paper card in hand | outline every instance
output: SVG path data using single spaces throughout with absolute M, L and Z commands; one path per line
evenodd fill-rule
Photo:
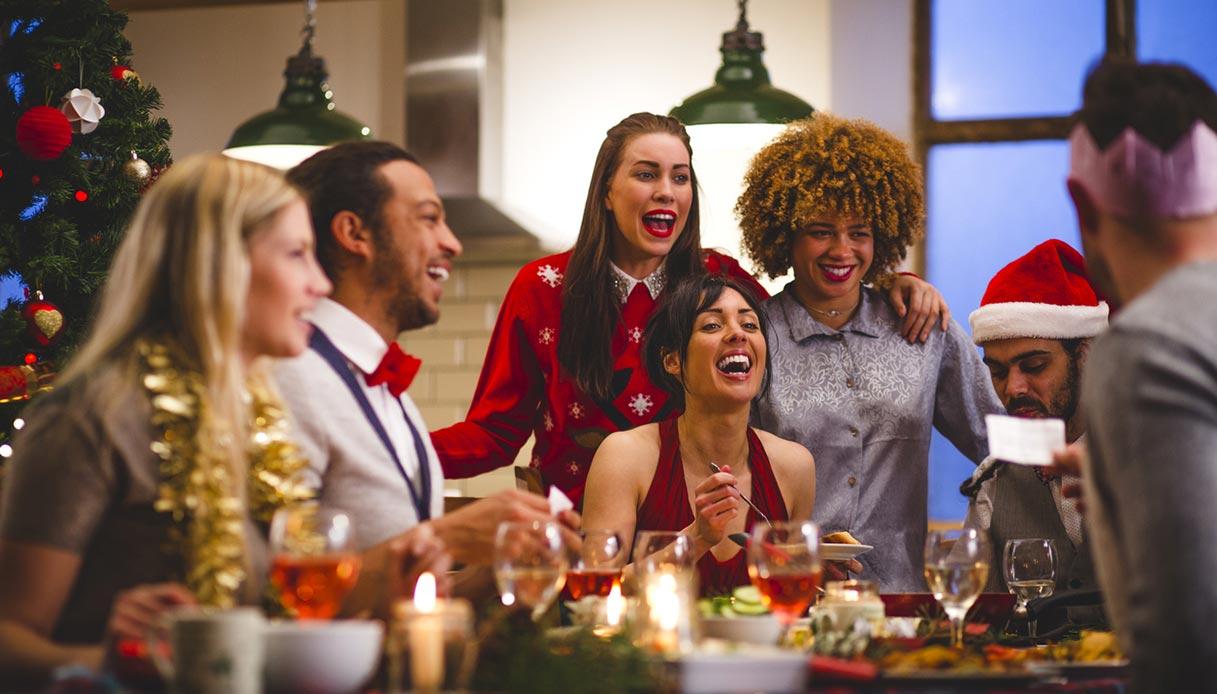
M 1065 426 L 1063 420 L 1054 418 L 1048 419 L 1020 418 L 1001 415 L 986 415 L 985 420 L 988 433 L 989 455 L 997 459 L 1018 464 L 1041 466 L 1052 464 L 1052 453 L 1065 447 Z

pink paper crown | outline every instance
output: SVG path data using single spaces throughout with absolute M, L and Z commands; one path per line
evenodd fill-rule
M 1070 135 L 1071 162 L 1070 178 L 1083 186 L 1101 209 L 1117 216 L 1135 219 L 1160 218 L 1188 218 L 1208 215 L 1217 212 L 1217 134 L 1199 119 L 1186 135 L 1165 153 L 1129 126 L 1101 152 L 1086 126 L 1079 122 Z

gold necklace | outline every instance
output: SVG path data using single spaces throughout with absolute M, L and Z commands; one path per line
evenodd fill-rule
M 849 314 L 860 304 L 861 298 L 860 295 L 858 301 L 853 305 L 847 309 L 830 309 L 826 310 L 816 308 L 806 303 L 804 303 L 805 308 L 810 311 L 816 313 L 832 318 L 836 318 L 840 316 Z
M 234 492 L 226 451 L 213 437 L 200 436 L 201 424 L 209 415 L 201 374 L 182 365 L 184 360 L 165 344 L 142 339 L 136 346 L 144 367 L 141 381 L 153 409 L 152 422 L 160 434 L 150 447 L 160 460 L 158 496 L 153 508 L 170 516 L 174 524 L 170 531 L 171 550 L 183 558 L 185 583 L 202 605 L 226 608 L 237 604 L 237 590 L 245 578 L 244 506 Z M 266 523 L 278 507 L 312 498 L 313 492 L 297 480 L 308 462 L 286 435 L 288 425 L 282 408 L 264 385 L 251 382 L 246 385 L 251 419 L 249 447 L 248 508 L 255 519 Z

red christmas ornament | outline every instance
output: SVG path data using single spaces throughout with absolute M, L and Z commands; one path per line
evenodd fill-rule
M 111 69 L 111 74 L 112 78 L 118 81 L 137 81 L 139 78 L 138 74 L 128 66 L 120 65 L 114 65 Z
M 62 68 L 62 64 L 59 62 L 55 62 L 52 66 L 55 71 L 60 71 Z
M 76 190 L 74 196 L 77 201 L 82 203 L 87 201 L 89 197 L 87 192 L 83 190 Z
M 72 129 L 66 116 L 58 109 L 47 106 L 37 106 L 27 110 L 18 120 L 16 128 L 16 141 L 19 149 L 29 158 L 40 161 L 46 161 L 58 158 L 71 145 Z
M 3 170 L 4 169 L 0 168 L 0 179 L 2 179 L 4 174 Z
M 49 345 L 61 334 L 65 322 L 62 314 L 56 305 L 43 299 L 41 292 L 36 292 L 36 298 L 27 302 L 22 312 L 23 316 L 27 322 L 27 330 L 32 338 L 40 345 L 44 347 Z
M 34 365 L 37 361 L 37 355 L 32 352 L 25 354 L 24 360 L 27 365 Z
M 40 184 L 40 176 L 35 174 L 31 176 L 31 181 L 32 185 L 36 186 Z

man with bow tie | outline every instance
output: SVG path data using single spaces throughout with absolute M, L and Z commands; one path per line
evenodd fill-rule
M 278 365 L 275 377 L 296 425 L 293 433 L 311 463 L 310 470 L 322 506 L 343 510 L 354 520 L 356 542 L 363 550 L 386 542 L 422 524 L 442 540 L 457 562 L 486 565 L 491 558 L 494 532 L 502 520 L 539 520 L 551 518 L 545 498 L 513 490 L 487 498 L 443 517 L 443 475 L 422 417 L 406 391 L 421 362 L 399 349 L 398 334 L 437 322 L 442 287 L 462 246 L 446 223 L 444 209 L 430 176 L 409 153 L 386 141 L 338 144 L 309 158 L 287 174 L 307 198 L 316 235 L 316 256 L 335 287 L 330 298 L 320 301 L 310 316 L 300 316 L 314 325 L 308 352 Z M 572 527 L 578 524 L 577 516 L 568 513 L 563 519 Z

